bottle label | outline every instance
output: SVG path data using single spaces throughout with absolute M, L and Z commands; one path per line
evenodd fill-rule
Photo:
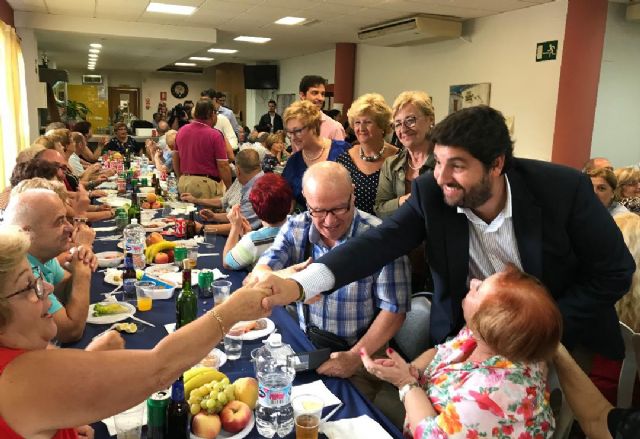
M 265 407 L 281 407 L 290 404 L 290 401 L 292 385 L 290 384 L 284 387 L 269 387 L 260 383 L 258 394 L 259 404 Z
M 139 254 L 144 253 L 144 245 L 136 242 L 127 241 L 125 244 L 125 252 L 131 253 L 134 254 Z

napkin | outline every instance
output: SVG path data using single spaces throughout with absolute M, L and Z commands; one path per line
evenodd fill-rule
M 343 438 L 356 439 L 369 439 L 373 438 L 380 439 L 393 439 L 378 422 L 366 415 L 363 415 L 356 418 L 342 419 L 337 421 L 321 423 L 319 431 L 326 435 L 329 439 L 339 439 Z
M 318 397 L 323 400 L 324 406 L 326 407 L 334 405 L 341 404 L 341 400 L 334 395 L 321 380 L 317 380 L 311 383 L 296 386 L 292 387 L 291 400 L 297 396 L 305 394 L 311 394 Z
M 174 332 L 175 332 L 176 323 L 171 323 L 169 324 L 165 324 L 164 326 L 168 333 L 170 334 Z
M 117 432 L 116 431 L 114 418 L 113 416 L 108 418 L 102 420 L 102 421 L 106 426 L 108 430 L 110 436 L 116 436 Z M 140 405 L 144 407 L 143 420 L 142 425 L 146 425 L 147 421 L 147 413 L 146 400 L 139 404 Z M 135 417 L 139 416 L 135 414 L 131 416 L 137 416 Z

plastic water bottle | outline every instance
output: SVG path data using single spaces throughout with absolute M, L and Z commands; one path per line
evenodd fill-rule
M 175 176 L 176 175 L 172 172 L 167 179 L 167 192 L 168 196 L 171 201 L 176 201 L 178 198 L 178 191 L 177 184 Z
M 130 224 L 126 226 L 123 233 L 124 247 L 125 253 L 131 253 L 135 269 L 145 269 L 145 257 L 144 252 L 146 244 L 146 233 L 143 226 L 139 224 L 137 218 L 132 218 Z
M 271 438 L 276 434 L 280 437 L 285 437 L 293 430 L 294 424 L 293 409 L 291 403 L 291 395 L 292 383 L 295 377 L 295 370 L 288 365 L 287 357 L 294 352 L 289 345 L 282 343 L 280 334 L 273 333 L 267 340 L 265 345 L 259 351 L 256 358 L 257 377 L 259 385 L 258 400 L 255 411 L 256 422 L 258 433 L 264 437 Z

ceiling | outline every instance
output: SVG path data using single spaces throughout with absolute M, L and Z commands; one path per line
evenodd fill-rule
M 34 27 L 40 51 L 45 51 L 50 59 L 56 62 L 58 68 L 71 69 L 85 69 L 89 43 L 100 42 L 103 46 L 96 70 L 152 71 L 175 62 L 188 61 L 189 56 L 208 56 L 216 59 L 212 62 L 198 62 L 198 66 L 206 67 L 223 62 L 254 62 L 273 61 L 330 49 L 338 42 L 358 42 L 357 33 L 360 28 L 382 22 L 419 13 L 445 15 L 468 19 L 497 14 L 548 2 L 553 0 L 154 0 L 160 2 L 198 7 L 191 17 L 145 12 L 149 0 L 7 0 L 15 11 L 16 27 Z M 285 16 L 305 17 L 311 23 L 297 26 L 275 25 L 274 21 Z M 239 35 L 270 37 L 271 41 L 265 44 L 240 43 L 232 40 Z M 206 51 L 212 47 L 238 49 L 236 54 L 211 54 Z

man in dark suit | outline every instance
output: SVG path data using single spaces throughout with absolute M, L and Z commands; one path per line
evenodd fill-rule
M 269 132 L 274 133 L 283 130 L 283 121 L 281 116 L 276 113 L 276 103 L 273 99 L 268 102 L 268 112 L 261 116 L 258 126 L 269 127 Z
M 457 332 L 464 323 L 461 304 L 472 278 L 483 279 L 512 263 L 540 279 L 553 295 L 563 315 L 564 333 L 563 342 L 570 348 L 580 345 L 588 351 L 613 359 L 623 358 L 624 348 L 613 304 L 629 290 L 635 264 L 614 221 L 595 196 L 588 178 L 574 169 L 543 162 L 512 157 L 513 146 L 502 114 L 489 107 L 482 106 L 464 109 L 450 115 L 433 129 L 431 134 L 436 162 L 435 170 L 415 179 L 409 200 L 380 226 L 333 250 L 287 281 L 269 277 L 262 284 L 271 287 L 276 295 L 264 300 L 265 307 L 293 300 L 309 300 L 316 295 L 365 276 L 394 258 L 405 254 L 423 239 L 435 286 L 430 321 L 432 342 L 439 343 Z

